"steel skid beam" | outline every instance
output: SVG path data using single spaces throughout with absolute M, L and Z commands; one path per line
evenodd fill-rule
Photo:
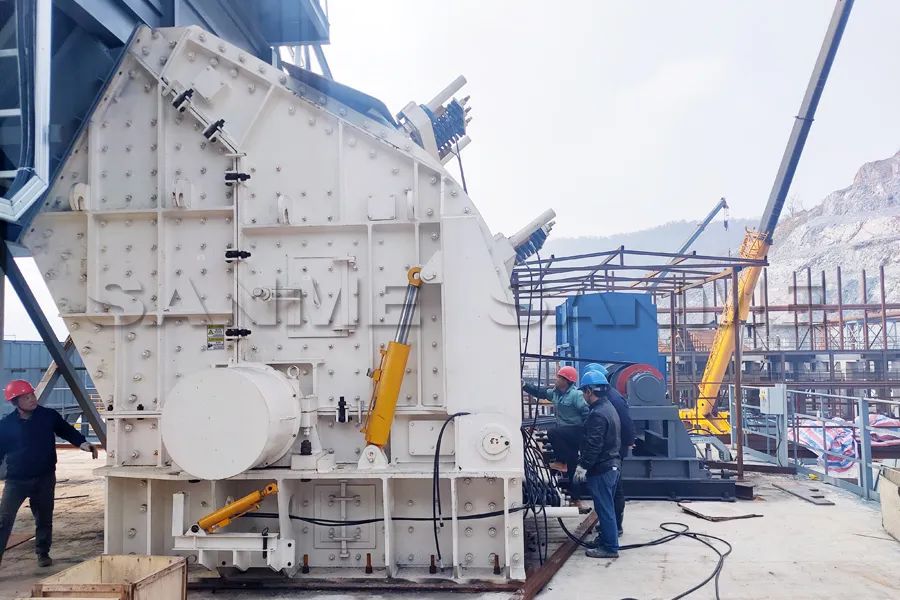
M 101 443 L 105 448 L 107 439 L 105 423 L 91 400 L 77 374 L 63 346 L 59 341 L 48 320 L 14 259 L 12 250 L 9 242 L 5 241 L 0 244 L 0 270 L 5 274 L 46 346 L 60 374 L 69 386 L 76 400 Z

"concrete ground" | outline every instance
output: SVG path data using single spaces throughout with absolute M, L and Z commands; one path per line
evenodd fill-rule
M 620 543 L 630 544 L 652 539 L 664 534 L 657 526 L 664 521 L 677 521 L 689 525 L 692 530 L 711 534 L 729 541 L 735 549 L 726 560 L 720 581 L 721 597 L 733 600 L 849 598 L 871 600 L 900 598 L 900 545 L 882 529 L 879 504 L 862 501 L 850 493 L 825 485 L 819 485 L 834 506 L 817 506 L 773 487 L 772 483 L 793 479 L 785 476 L 755 476 L 757 500 L 733 505 L 764 517 L 713 523 L 685 514 L 672 502 L 630 502 L 626 512 L 625 534 Z M 558 598 L 565 600 L 639 598 L 670 598 L 700 582 L 713 570 L 717 559 L 712 550 L 693 540 L 681 538 L 661 546 L 624 551 L 617 561 L 600 561 L 588 558 L 580 551 L 572 556 L 540 596 L 545 599 Z M 716 598 L 711 584 L 689 597 L 699 600 Z
M 714 523 L 688 515 L 671 502 L 629 502 L 622 544 L 640 543 L 664 535 L 657 525 L 670 520 L 688 524 L 692 530 L 728 539 L 735 548 L 726 563 L 719 582 L 723 599 L 823 599 L 840 595 L 858 600 L 900 599 L 900 544 L 883 532 L 878 504 L 863 502 L 851 494 L 828 486 L 821 486 L 834 506 L 817 506 L 775 488 L 771 484 L 792 479 L 780 476 L 754 476 L 758 499 L 725 506 L 726 510 L 762 514 L 759 518 Z M 580 550 L 571 557 L 540 595 L 541 599 L 586 600 L 637 598 L 642 600 L 671 598 L 703 580 L 715 567 L 715 553 L 696 541 L 682 538 L 660 546 L 623 551 L 618 561 L 590 560 Z M 37 569 L 34 559 L 32 540 L 6 552 L 0 571 L 0 600 L 27 597 L 33 581 L 102 552 L 103 484 L 89 472 L 94 465 L 86 453 L 62 450 L 58 472 L 57 509 L 53 553 L 56 564 L 50 569 Z M 304 598 L 309 599 L 344 598 L 380 600 L 402 596 L 398 594 L 345 594 L 303 593 L 296 591 L 255 593 L 251 592 L 190 593 L 190 599 L 236 600 Z M 510 594 L 465 595 L 457 594 L 410 594 L 409 598 L 458 600 L 465 597 L 501 600 Z M 33 532 L 30 512 L 23 506 L 15 532 Z M 689 596 L 699 600 L 715 598 L 711 585 Z

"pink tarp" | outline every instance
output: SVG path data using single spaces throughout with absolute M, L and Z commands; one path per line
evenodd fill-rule
M 840 418 L 826 419 L 823 426 L 823 419 L 802 418 L 797 429 L 799 443 L 819 455 L 819 461 L 824 467 L 823 449 L 841 456 L 827 455 L 828 467 L 829 472 L 846 473 L 855 467 L 854 459 L 859 459 L 858 447 L 861 439 L 854 424 Z M 900 445 L 900 419 L 870 413 L 869 418 L 871 446 L 878 447 Z M 795 441 L 795 429 L 791 426 L 788 433 L 790 441 Z

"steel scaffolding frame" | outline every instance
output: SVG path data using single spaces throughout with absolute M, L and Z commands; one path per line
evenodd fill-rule
M 742 344 L 745 383 L 763 385 L 781 383 L 829 394 L 865 393 L 888 399 L 897 396 L 900 384 L 900 302 L 888 301 L 885 270 L 880 266 L 875 281 L 862 269 L 857 287 L 859 296 L 849 303 L 845 293 L 838 293 L 848 282 L 841 266 L 836 266 L 831 280 L 823 270 L 815 275 L 811 268 L 791 274 L 788 293 L 791 301 L 786 304 L 769 304 L 770 290 L 768 272 L 764 271 L 760 288 L 754 294 Z M 680 382 L 677 393 L 683 405 L 689 405 L 696 400 L 695 392 L 708 355 L 708 348 L 702 339 L 717 326 L 717 317 L 728 293 L 726 281 L 724 291 L 713 285 L 712 304 L 691 302 L 687 297 L 680 304 L 676 334 L 660 340 L 660 351 L 674 356 Z M 669 311 L 661 308 L 659 312 L 661 331 L 669 328 Z M 841 368 L 841 362 L 865 368 L 851 371 Z M 728 373 L 726 380 L 729 384 L 734 373 Z
M 763 271 L 761 286 L 754 293 L 748 319 L 744 322 L 741 349 L 742 379 L 746 385 L 784 383 L 822 393 L 837 394 L 866 393 L 887 399 L 900 396 L 900 301 L 888 301 L 885 268 L 880 266 L 874 279 L 864 269 L 859 277 L 858 298 L 848 302 L 847 294 L 834 292 L 849 283 L 841 266 L 835 267 L 836 277 L 829 280 L 825 271 L 815 274 L 811 268 L 791 274 L 788 304 L 769 304 L 770 288 L 768 269 Z M 668 358 L 671 394 L 682 407 L 693 407 L 709 350 L 701 338 L 715 332 L 725 301 L 732 293 L 732 273 L 743 268 L 766 265 L 765 261 L 684 253 L 669 253 L 627 249 L 623 246 L 613 250 L 559 257 L 554 255 L 525 262 L 515 269 L 511 285 L 517 299 L 520 320 L 529 316 L 545 318 L 543 302 L 586 293 L 614 291 L 651 293 L 657 306 L 660 334 L 659 352 Z M 852 371 L 839 369 L 841 363 L 853 363 L 865 369 Z M 733 363 L 722 383 L 734 384 Z M 534 311 L 534 302 L 539 301 L 540 313 Z

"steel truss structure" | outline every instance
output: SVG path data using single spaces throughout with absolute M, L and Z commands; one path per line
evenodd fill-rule
M 519 317 L 530 328 L 536 313 L 541 324 L 547 313 L 545 303 L 563 299 L 567 302 L 574 297 L 605 292 L 625 292 L 650 296 L 659 311 L 665 305 L 669 311 L 670 338 L 678 336 L 677 298 L 697 294 L 721 280 L 730 280 L 735 293 L 741 269 L 762 268 L 767 264 L 765 259 L 722 257 L 689 253 L 673 253 L 631 250 L 621 247 L 610 251 L 526 261 L 515 270 L 512 281 Z M 617 348 L 602 348 L 602 356 L 581 356 L 580 344 L 574 345 L 574 355 L 554 357 L 528 354 L 526 342 L 522 360 L 538 358 L 538 383 L 541 383 L 542 362 L 548 359 L 569 361 L 582 368 L 586 362 L 604 362 L 610 370 L 610 383 L 628 396 L 637 436 L 636 446 L 624 462 L 623 471 L 626 495 L 633 498 L 688 497 L 727 497 L 735 491 L 733 482 L 723 491 L 724 481 L 712 479 L 697 461 L 694 448 L 682 424 L 686 419 L 678 413 L 678 370 L 670 368 L 665 382 L 653 363 L 654 351 L 643 347 L 617 353 Z M 613 321 L 602 334 L 606 343 L 615 338 L 618 323 Z M 579 314 L 567 304 L 565 320 L 591 318 L 591 314 Z M 632 368 L 652 373 L 640 384 L 632 376 Z M 736 348 L 740 348 L 741 327 L 734 329 Z M 523 400 L 523 417 L 531 414 L 529 404 Z M 676 354 L 669 354 L 670 365 L 676 363 Z M 738 446 L 738 462 L 742 464 L 742 448 Z M 735 355 L 736 365 L 741 361 L 739 350 Z M 739 377 L 734 388 L 740 391 Z M 620 374 L 625 381 L 615 383 Z M 613 356 L 627 359 L 625 364 Z M 649 384 L 650 388 L 631 387 Z M 688 423 L 690 431 L 698 426 Z M 534 302 L 540 307 L 535 313 Z M 731 305 L 738 305 L 735 297 Z
M 887 275 L 883 266 L 877 268 L 875 277 L 864 269 L 855 277 L 849 277 L 839 264 L 831 274 L 809 268 L 791 274 L 787 292 L 788 302 L 772 303 L 768 272 L 764 271 L 760 288 L 754 295 L 744 330 L 742 347 L 744 383 L 754 385 L 787 384 L 823 394 L 866 395 L 889 399 L 897 397 L 900 377 L 900 337 L 898 333 L 900 302 L 888 299 Z M 661 335 L 660 352 L 674 356 L 679 381 L 677 395 L 682 405 L 689 406 L 694 402 L 722 305 L 730 293 L 726 280 L 712 287 L 712 293 L 702 298 L 680 295 L 676 299 L 676 314 L 672 317 L 668 308 L 659 307 L 660 327 L 663 332 L 673 330 L 674 334 Z M 837 407 L 837 414 L 851 414 L 851 403 L 844 403 L 846 411 Z M 854 288 L 858 291 L 852 299 L 846 291 Z M 724 378 L 729 383 L 734 374 L 731 370 Z

